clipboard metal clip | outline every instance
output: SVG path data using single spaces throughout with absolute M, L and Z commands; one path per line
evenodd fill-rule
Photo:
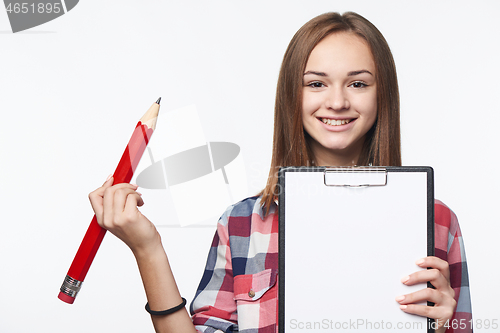
M 358 167 L 338 167 L 326 168 L 324 171 L 324 186 L 353 187 L 384 186 L 387 185 L 387 169 L 383 167 Z

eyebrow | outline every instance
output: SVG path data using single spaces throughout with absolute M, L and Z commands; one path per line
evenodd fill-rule
M 310 74 L 314 75 L 326 77 L 327 75 L 326 73 L 322 72 L 310 71 L 308 71 L 303 74 L 305 75 L 312 75 Z
M 347 74 L 349 76 L 355 76 L 363 73 L 367 73 L 373 76 L 373 75 L 370 71 L 366 70 L 363 69 L 363 70 L 352 71 Z M 329 76 L 324 72 L 308 71 L 303 74 L 305 75 L 315 75 L 324 77 Z
M 366 70 L 362 69 L 364 70 L 353 71 L 349 72 L 348 75 L 349 76 L 355 76 L 363 73 L 367 73 L 373 76 L 373 75 L 370 71 Z

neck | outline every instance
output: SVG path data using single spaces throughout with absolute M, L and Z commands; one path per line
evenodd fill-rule
M 352 166 L 357 165 L 362 149 L 362 142 L 351 149 L 347 152 L 339 151 L 334 151 L 327 149 L 320 145 L 316 144 L 311 147 L 314 155 L 315 161 L 316 166 Z

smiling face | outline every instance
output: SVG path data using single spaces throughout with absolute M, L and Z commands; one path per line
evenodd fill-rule
M 361 152 L 366 134 L 374 124 L 377 117 L 377 100 L 375 63 L 369 47 L 363 39 L 351 33 L 339 32 L 328 36 L 315 46 L 309 57 L 303 77 L 303 91 L 302 114 L 304 130 L 310 135 L 310 144 L 317 165 L 334 165 L 339 166 L 356 164 Z

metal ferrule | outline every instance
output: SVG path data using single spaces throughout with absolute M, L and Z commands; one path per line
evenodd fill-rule
M 61 292 L 71 297 L 75 298 L 78 293 L 80 290 L 83 281 L 79 281 L 70 277 L 67 274 L 62 285 L 60 289 Z

